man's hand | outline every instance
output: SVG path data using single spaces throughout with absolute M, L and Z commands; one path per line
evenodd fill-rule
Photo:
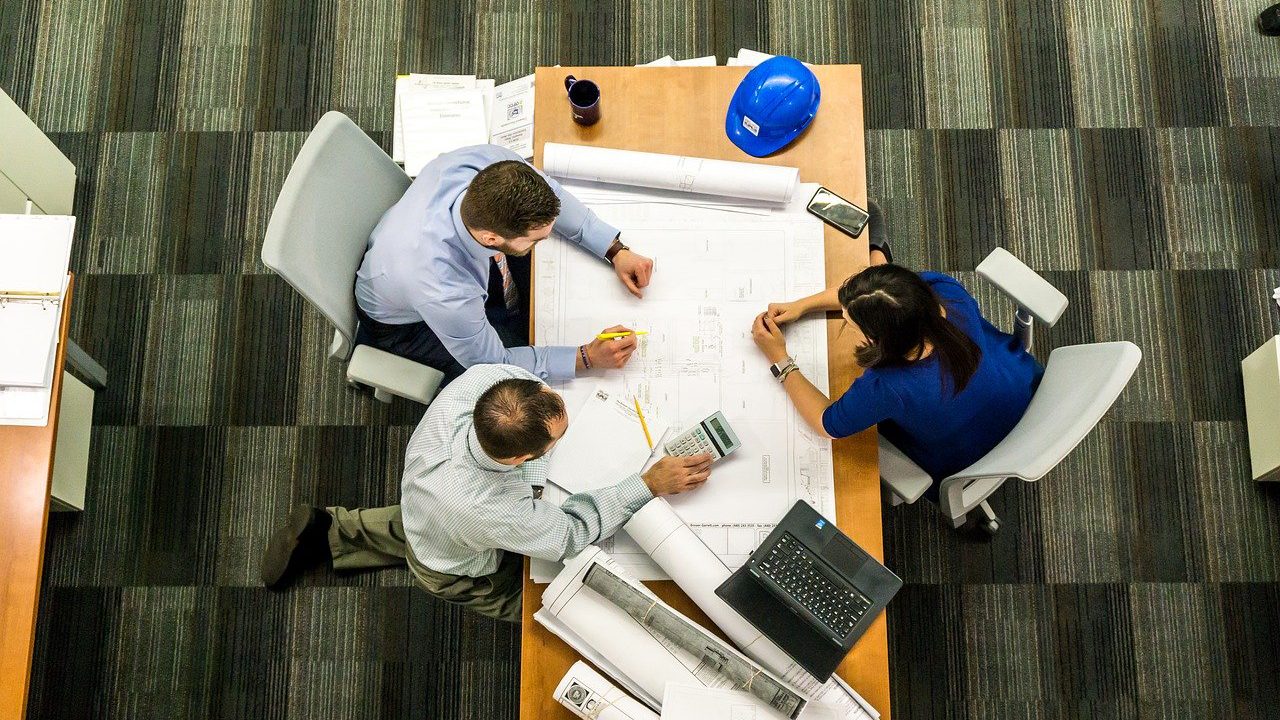
M 681 493 L 695 488 L 705 483 L 709 476 L 712 459 L 710 454 L 705 453 L 698 455 L 685 457 L 667 456 L 656 463 L 641 477 L 655 497 Z
M 788 357 L 785 336 L 767 311 L 757 316 L 752 326 L 752 337 L 755 343 L 770 363 L 777 363 Z
M 629 360 L 638 345 L 637 336 L 633 334 L 622 338 L 603 340 L 594 338 L 584 346 L 592 369 L 599 368 L 608 368 L 613 369 L 622 368 Z M 619 325 L 604 329 L 601 333 L 631 332 L 629 328 Z M 579 370 L 584 369 L 579 358 Z
M 613 268 L 617 276 L 632 294 L 638 298 L 643 298 L 642 289 L 648 286 L 653 270 L 653 260 L 637 254 L 629 250 L 622 250 L 613 258 Z

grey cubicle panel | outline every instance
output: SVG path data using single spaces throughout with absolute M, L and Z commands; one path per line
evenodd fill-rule
M 0 89 L 0 161 L 0 213 L 22 213 L 29 198 L 33 204 L 32 211 L 44 214 L 71 215 L 76 180 L 75 167 L 28 117 L 4 90 Z

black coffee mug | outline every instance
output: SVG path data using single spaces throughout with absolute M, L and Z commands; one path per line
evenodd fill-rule
M 579 80 L 572 75 L 565 77 L 565 85 L 574 120 L 578 125 L 589 126 L 599 121 L 601 117 L 601 109 L 600 105 L 601 93 L 597 84 L 589 80 Z

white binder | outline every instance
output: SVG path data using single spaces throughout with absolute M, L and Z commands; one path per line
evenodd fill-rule
M 0 424 L 42 424 L 42 418 L 47 418 L 48 397 L 55 362 L 62 307 L 68 280 L 68 269 L 75 218 L 71 216 L 21 215 L 0 214 Z

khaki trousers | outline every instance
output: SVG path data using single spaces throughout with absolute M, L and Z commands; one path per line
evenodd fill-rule
M 407 565 L 415 579 L 415 584 L 429 594 L 486 616 L 517 623 L 521 620 L 523 573 L 522 555 L 502 551 L 499 568 L 493 574 L 480 577 L 461 576 L 437 572 L 422 565 L 414 556 L 405 539 L 400 505 L 379 508 L 353 509 L 338 507 L 325 508 L 333 519 L 328 536 L 334 570 L 352 570 Z

